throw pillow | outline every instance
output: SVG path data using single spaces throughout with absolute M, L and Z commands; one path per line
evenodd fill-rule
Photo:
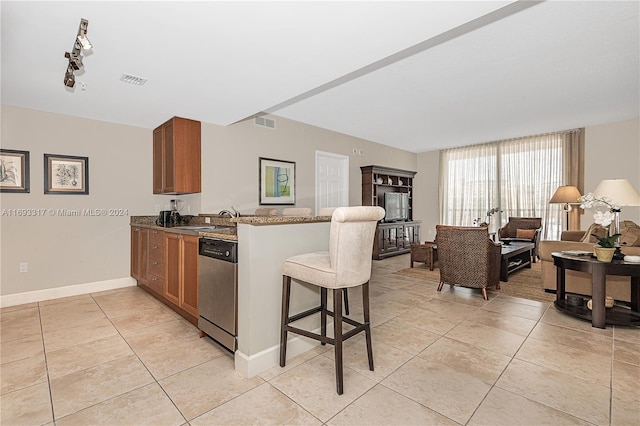
M 606 234 L 606 229 L 603 227 L 599 225 L 594 223 L 588 228 L 581 242 L 592 243 L 597 243 L 597 239 L 590 234 L 595 234 L 599 236 L 600 237 L 604 237 Z
M 640 246 L 640 228 L 631 221 L 624 221 L 621 225 L 621 229 L 620 244 L 623 246 L 632 247 L 636 247 Z
M 532 240 L 534 239 L 536 230 L 534 229 L 517 229 L 516 234 L 516 238 L 519 238 Z

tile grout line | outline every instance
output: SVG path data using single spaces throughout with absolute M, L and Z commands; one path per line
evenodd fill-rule
M 51 380 L 49 372 L 47 354 L 43 328 L 42 323 L 42 319 L 40 302 L 37 303 L 38 309 L 38 317 L 40 326 L 40 330 L 42 342 L 42 346 L 45 365 L 45 370 L 47 377 L 47 382 L 49 393 L 49 399 L 51 406 L 51 411 L 52 421 L 55 425 L 56 420 L 55 413 L 55 409 L 53 401 L 52 389 L 51 384 Z
M 105 317 L 114 328 L 122 339 L 146 370 L 158 386 L 166 396 L 171 403 L 181 415 L 186 423 L 188 424 L 189 421 L 171 398 L 167 393 L 158 380 L 152 373 L 144 362 L 130 344 L 126 338 L 121 332 L 114 324 L 109 316 L 104 310 L 97 300 L 95 300 L 93 293 L 90 293 L 90 296 L 103 313 Z M 142 388 L 149 385 L 146 384 L 122 394 L 113 397 L 108 400 L 114 399 L 120 396 L 125 394 Z M 104 402 L 106 401 L 101 401 L 100 403 L 94 404 L 94 406 Z

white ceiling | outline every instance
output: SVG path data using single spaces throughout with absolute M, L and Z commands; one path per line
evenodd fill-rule
M 1 1 L 2 36 L 2 104 L 151 128 L 176 115 L 224 126 L 266 112 L 414 152 L 425 151 L 637 118 L 640 114 L 640 2 L 632 1 L 467 2 L 399 1 L 360 2 L 215 2 Z M 76 88 L 68 90 L 63 83 L 67 62 L 63 52 L 71 50 L 81 17 L 89 20 L 88 36 L 95 48 L 84 59 L 85 68 L 76 74 Z M 119 80 L 124 72 L 149 79 L 144 86 L 128 85 Z

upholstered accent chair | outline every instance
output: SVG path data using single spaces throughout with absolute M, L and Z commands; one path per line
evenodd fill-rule
M 337 208 L 333 213 L 331 221 L 329 251 L 296 255 L 287 259 L 283 265 L 283 284 L 280 349 L 280 366 L 284 368 L 286 361 L 287 335 L 291 332 L 319 341 L 323 344 L 334 344 L 335 354 L 336 386 L 338 395 L 343 393 L 343 364 L 342 353 L 343 341 L 364 331 L 367 349 L 369 369 L 374 371 L 370 326 L 369 301 L 369 282 L 371 274 L 372 252 L 375 231 L 378 221 L 384 217 L 384 209 L 380 207 L 359 206 Z M 320 305 L 307 311 L 290 316 L 289 312 L 291 283 L 293 279 L 320 287 Z M 364 321 L 360 323 L 342 315 L 342 299 L 343 289 L 362 286 L 363 308 Z M 321 335 L 291 325 L 290 323 L 320 312 L 321 322 Z M 327 316 L 333 316 L 334 338 L 327 337 L 326 329 Z M 327 291 L 332 290 L 333 312 L 327 309 Z M 343 334 L 342 327 L 343 322 L 355 327 Z
M 500 276 L 501 245 L 492 241 L 489 236 L 487 227 L 463 227 L 436 225 L 436 242 L 438 250 L 440 273 L 440 282 L 437 290 L 441 291 L 443 284 L 481 289 L 484 300 L 488 300 L 487 287 L 494 287 L 499 290 Z
M 312 216 L 312 209 L 310 208 L 284 208 L 282 212 L 283 217 L 284 216 Z
M 533 261 L 535 262 L 540 259 L 540 253 L 539 248 L 542 226 L 542 218 L 524 217 L 510 217 L 508 223 L 503 227 L 499 229 L 498 233 L 500 240 L 523 241 L 535 243 L 535 247 L 532 253 Z
M 278 209 L 274 208 L 257 208 L 255 211 L 255 215 L 258 216 L 278 216 L 279 214 Z

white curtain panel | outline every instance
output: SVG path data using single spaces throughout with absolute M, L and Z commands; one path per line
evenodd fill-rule
M 508 221 L 509 216 L 528 217 L 541 217 L 543 226 L 541 239 L 559 239 L 562 229 L 562 204 L 548 204 L 554 191 L 564 183 L 566 172 L 563 168 L 563 158 L 568 148 L 571 131 L 566 131 L 440 151 L 440 222 L 447 225 L 473 226 L 476 218 L 481 222 L 489 220 L 489 232 L 495 232 Z M 487 218 L 487 212 L 495 207 L 500 207 L 502 211 Z

